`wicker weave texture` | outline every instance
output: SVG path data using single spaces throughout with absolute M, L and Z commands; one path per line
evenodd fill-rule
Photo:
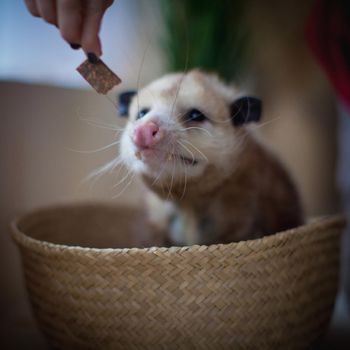
M 314 343 L 326 329 L 332 312 L 338 281 L 339 235 L 346 222 L 340 217 L 322 219 L 302 227 L 260 239 L 224 245 L 200 246 L 177 248 L 113 249 L 95 249 L 51 243 L 33 238 L 45 232 L 45 227 L 51 227 L 47 238 L 62 234 L 59 229 L 74 227 L 74 238 L 93 232 L 101 237 L 105 224 L 107 229 L 114 225 L 117 235 L 128 235 L 127 228 L 119 226 L 118 207 L 105 217 L 103 226 L 98 219 L 106 208 L 98 205 L 92 209 L 78 206 L 73 209 L 80 215 L 66 215 L 69 211 L 58 208 L 36 212 L 29 220 L 25 218 L 12 224 L 12 234 L 20 248 L 30 299 L 40 326 L 52 345 L 62 349 L 303 349 Z M 66 220 L 65 225 L 55 224 L 55 220 Z M 95 216 L 98 225 L 93 225 Z

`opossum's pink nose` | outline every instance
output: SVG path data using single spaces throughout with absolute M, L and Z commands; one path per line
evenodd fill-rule
M 134 131 L 133 138 L 133 140 L 136 146 L 142 149 L 143 148 L 149 148 L 153 146 L 159 142 L 163 137 L 164 135 L 164 131 L 160 128 L 158 124 L 152 121 L 148 121 L 136 127 Z

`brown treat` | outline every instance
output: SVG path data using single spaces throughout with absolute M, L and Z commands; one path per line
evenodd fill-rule
M 87 59 L 76 69 L 82 76 L 97 92 L 102 94 L 106 94 L 115 86 L 121 83 L 121 79 L 111 70 L 107 66 L 100 58 L 97 63 L 90 63 Z

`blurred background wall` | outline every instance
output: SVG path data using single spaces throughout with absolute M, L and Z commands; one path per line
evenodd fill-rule
M 59 202 L 86 200 L 120 201 L 132 204 L 138 203 L 137 183 L 133 183 L 119 198 L 114 198 L 113 185 L 117 181 L 113 174 L 103 176 L 95 183 L 83 181 L 91 171 L 113 159 L 117 153 L 117 146 L 98 152 L 76 152 L 94 150 L 114 142 L 118 136 L 115 129 L 123 126 L 124 121 L 118 116 L 112 103 L 89 88 L 74 69 L 84 58 L 82 53 L 73 51 L 63 42 L 55 29 L 28 14 L 22 2 L 2 1 L 0 5 L 0 33 L 5 53 L 0 56 L 0 162 L 1 166 L 0 187 L 0 284 L 0 343 L 6 343 L 8 348 L 39 349 L 45 346 L 32 321 L 22 279 L 19 255 L 9 236 L 8 224 L 14 216 L 33 208 Z M 291 2 L 249 0 L 245 23 L 251 34 L 249 49 L 250 67 L 247 82 L 264 101 L 264 122 L 260 129 L 266 140 L 277 152 L 290 170 L 300 188 L 307 215 L 312 216 L 333 213 L 340 210 L 335 180 L 337 146 L 336 141 L 336 112 L 333 94 L 327 81 L 306 47 L 303 31 L 305 19 L 310 8 L 311 1 L 298 0 Z M 164 30 L 160 9 L 156 1 L 138 0 L 118 0 L 107 13 L 101 32 L 105 62 L 124 79 L 119 89 L 135 88 L 139 79 L 142 85 L 166 71 L 165 60 L 158 42 Z M 83 118 L 100 125 L 92 125 Z

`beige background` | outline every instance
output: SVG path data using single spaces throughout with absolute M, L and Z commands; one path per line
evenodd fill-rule
M 45 346 L 32 321 L 23 283 L 19 255 L 8 234 L 8 224 L 15 215 L 37 207 L 59 202 L 87 200 L 121 201 L 125 203 L 137 203 L 139 195 L 135 184 L 131 185 L 120 198 L 113 199 L 119 191 L 111 188 L 118 180 L 115 174 L 103 176 L 95 185 L 82 181 L 90 172 L 116 157 L 116 147 L 96 153 L 78 153 L 69 149 L 92 150 L 116 141 L 116 131 L 92 126 L 81 120 L 86 119 L 119 127 L 124 123 L 116 114 L 113 105 L 105 98 L 91 91 L 72 90 L 47 86 L 36 86 L 10 82 L 0 82 L 0 164 L 1 168 L 0 185 L 0 312 L 0 345 L 6 342 L 7 348 L 20 349 L 39 349 Z M 300 9 L 283 7 L 272 1 L 256 2 L 252 1 L 253 5 L 249 21 L 260 30 L 255 30 L 255 40 L 260 43 L 254 51 L 255 61 L 253 72 L 256 91 L 264 100 L 264 121 L 269 121 L 260 128 L 266 140 L 276 150 L 292 173 L 300 189 L 305 207 L 308 216 L 327 214 L 339 211 L 339 203 L 335 183 L 336 147 L 336 116 L 334 100 L 329 85 L 307 50 L 303 42 L 302 26 L 309 2 L 300 2 Z M 157 74 L 146 64 L 145 75 L 149 79 Z M 134 85 L 133 81 L 126 81 L 121 88 Z

